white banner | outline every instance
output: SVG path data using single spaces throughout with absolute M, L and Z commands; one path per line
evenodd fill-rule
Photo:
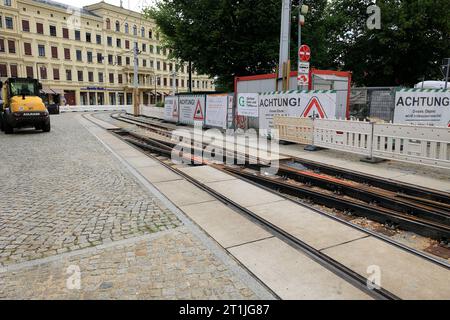
M 273 129 L 273 119 L 276 115 L 280 116 L 301 117 L 307 118 L 312 117 L 324 119 L 334 119 L 336 114 L 336 102 L 337 98 L 336 91 L 315 90 L 311 91 L 293 91 L 281 93 L 264 93 L 259 96 L 259 129 Z
M 203 124 L 205 117 L 205 95 L 179 95 L 179 121 L 183 124 L 194 125 L 194 123 L 199 124 Z
M 178 106 L 178 97 L 174 96 L 167 96 L 165 97 L 164 106 L 164 120 L 171 122 L 178 122 L 179 109 Z
M 206 100 L 206 118 L 205 122 L 206 126 L 218 127 L 225 129 L 227 128 L 227 123 L 228 101 L 228 94 L 220 94 L 216 95 L 207 95 Z
M 395 103 L 394 123 L 430 126 L 437 126 L 450 127 L 450 91 L 438 89 L 425 89 L 421 90 L 415 89 L 404 89 L 396 92 Z
M 259 94 L 257 93 L 239 93 L 238 96 L 237 111 L 237 115 L 241 116 L 254 117 L 258 117 L 259 115 L 258 110 Z

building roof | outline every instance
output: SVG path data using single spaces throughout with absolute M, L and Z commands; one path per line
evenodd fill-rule
M 63 10 L 67 10 L 80 11 L 81 14 L 88 15 L 99 18 L 101 18 L 100 16 L 86 9 L 68 5 L 60 3 L 55 1 L 49 0 L 34 0 L 32 1 L 37 2 L 43 4 L 44 4 L 58 8 Z

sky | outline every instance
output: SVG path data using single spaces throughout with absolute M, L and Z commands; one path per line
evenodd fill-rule
M 130 9 L 136 11 L 141 11 L 142 7 L 145 7 L 150 5 L 155 1 L 153 0 L 123 0 L 123 6 L 128 9 Z M 52 0 L 58 2 L 77 7 L 81 7 L 92 4 L 100 2 L 102 0 L 79 0 L 75 1 L 71 0 Z M 115 5 L 119 6 L 120 4 L 120 0 L 105 0 L 105 2 Z

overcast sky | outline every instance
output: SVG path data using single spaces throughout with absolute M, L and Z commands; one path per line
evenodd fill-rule
M 136 11 L 141 11 L 142 8 L 148 6 L 154 2 L 154 0 L 123 0 L 123 6 L 128 9 L 130 9 Z M 52 0 L 54 1 L 67 4 L 72 6 L 81 7 L 92 4 L 100 2 L 102 0 L 76 0 L 78 1 L 70 0 Z M 120 0 L 105 0 L 105 2 L 119 6 L 120 4 Z

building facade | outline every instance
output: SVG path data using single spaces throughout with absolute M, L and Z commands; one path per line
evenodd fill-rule
M 101 2 L 81 8 L 76 8 L 48 0 L 0 0 L 0 79 L 4 80 L 9 77 L 29 77 L 38 79 L 43 85 L 43 92 L 63 94 L 68 105 L 102 105 L 133 104 L 134 70 L 134 45 L 139 51 L 138 60 L 139 102 L 145 104 L 153 104 L 172 92 L 187 92 L 189 85 L 188 66 L 170 58 L 170 52 L 162 46 L 155 23 L 144 18 L 142 14 L 120 7 Z M 214 91 L 213 79 L 193 72 L 192 81 L 192 91 Z

